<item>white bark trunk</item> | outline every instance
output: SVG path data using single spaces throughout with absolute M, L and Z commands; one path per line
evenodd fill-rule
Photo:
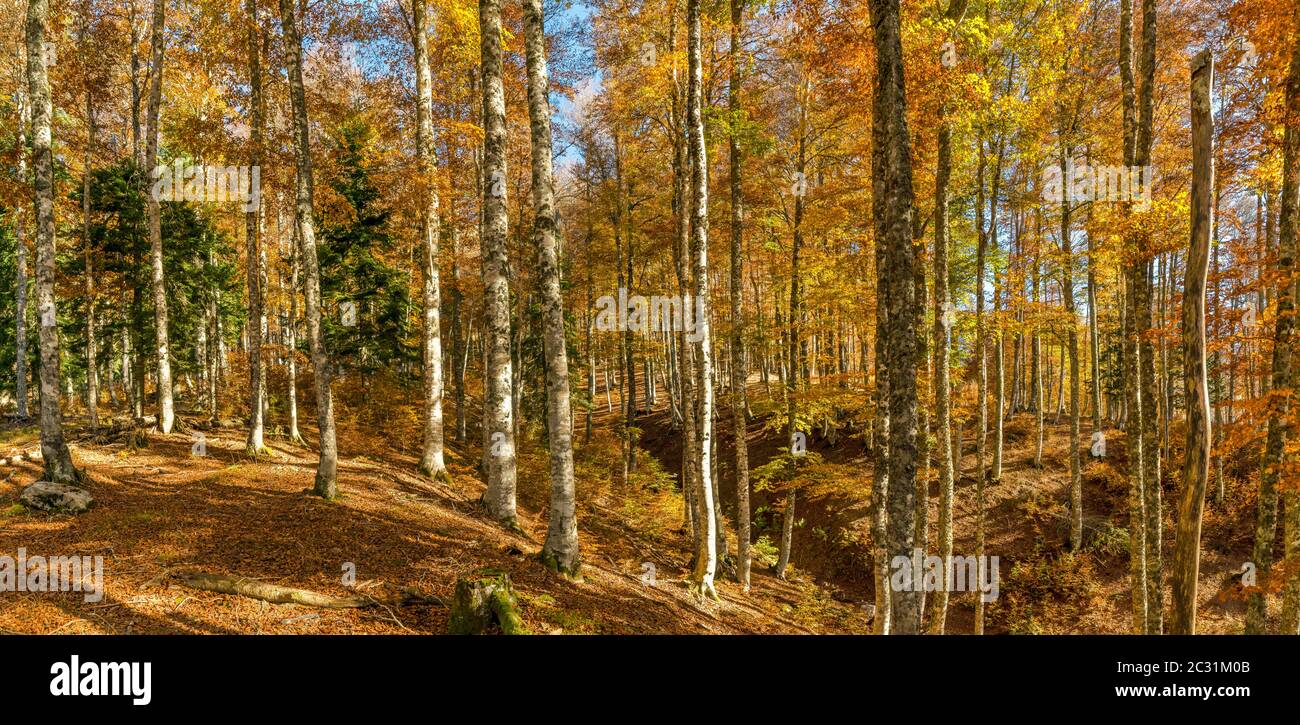
M 695 368 L 698 397 L 698 478 L 697 501 L 699 525 L 705 530 L 699 538 L 692 581 L 701 596 L 717 597 L 714 581 L 717 563 L 717 521 L 715 510 L 712 457 L 713 415 L 713 366 L 709 326 L 707 155 L 702 117 L 703 89 L 700 0 L 687 0 L 688 55 L 687 129 L 689 138 L 688 147 L 691 160 L 691 261 L 693 266 L 696 321 Z
M 286 42 L 297 176 L 296 187 L 296 224 L 299 233 L 305 278 L 306 317 L 315 383 L 319 432 L 319 461 L 314 490 L 315 494 L 327 500 L 337 497 L 337 446 L 330 383 L 331 371 L 321 323 L 320 288 L 320 273 L 315 240 L 313 198 L 313 172 L 302 66 L 302 44 L 293 0 L 280 0 L 281 21 Z
M 506 165 L 507 141 L 502 65 L 500 0 L 479 0 L 484 143 L 484 177 L 482 201 L 483 232 L 481 242 L 481 263 L 484 288 L 484 331 L 485 365 L 483 466 L 486 479 L 485 504 L 490 514 L 508 527 L 516 526 L 516 464 L 514 422 L 512 404 L 512 367 L 510 336 L 510 299 L 507 269 L 509 263 L 507 246 L 508 224 L 506 200 Z
M 261 248 L 260 227 L 260 194 L 258 207 L 246 213 L 245 231 L 247 243 L 247 281 L 249 302 L 247 322 L 249 354 L 250 404 L 250 421 L 246 450 L 247 454 L 254 457 L 266 451 L 264 440 L 265 374 L 263 354 L 263 293 L 264 259 Z M 246 14 L 251 96 L 250 142 L 249 167 L 259 167 L 261 156 L 263 108 L 261 63 L 260 58 L 260 27 L 257 15 L 257 0 L 246 0 Z
M 425 0 L 413 0 L 413 46 L 416 70 L 417 102 L 417 155 L 423 187 L 426 196 L 421 218 L 421 236 L 423 244 L 423 328 L 422 352 L 423 356 L 424 418 L 423 449 L 420 468 L 427 476 L 444 475 L 443 377 L 440 311 L 441 297 L 438 259 L 440 227 L 439 207 L 440 203 L 434 172 L 437 164 L 433 147 L 433 115 L 432 84 L 428 48 L 428 8 Z
M 155 312 L 157 372 L 156 389 L 158 404 L 158 425 L 161 432 L 170 433 L 174 423 L 173 397 L 168 335 L 168 312 L 162 249 L 160 209 L 159 200 L 150 192 L 147 199 L 150 245 L 152 294 Z M 166 0 L 154 0 L 151 52 L 152 62 L 150 93 L 146 122 L 146 144 L 144 174 L 150 174 L 157 162 L 159 134 L 159 115 L 163 70 Z
M 543 331 L 551 481 L 550 518 L 546 540 L 542 550 L 542 560 L 563 574 L 577 576 L 580 566 L 576 512 L 570 395 L 559 250 L 560 243 L 556 220 L 553 187 L 551 115 L 542 0 L 523 0 L 532 150 L 532 193 L 535 211 L 534 237 L 537 248 L 543 311 Z
M 48 22 L 48 0 L 29 0 L 26 19 L 27 77 L 32 117 L 32 150 L 36 215 L 36 278 L 40 359 L 40 431 L 44 470 L 43 481 L 78 484 L 81 475 L 74 467 L 63 433 L 60 391 L 60 360 L 55 287 L 55 225 L 51 118 L 53 109 L 45 53 L 46 26 Z

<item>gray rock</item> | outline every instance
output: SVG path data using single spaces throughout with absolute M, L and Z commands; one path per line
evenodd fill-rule
M 44 481 L 38 481 L 22 491 L 20 501 L 29 508 L 43 511 L 75 514 L 87 512 L 94 504 L 94 498 L 84 489 L 68 485 Z

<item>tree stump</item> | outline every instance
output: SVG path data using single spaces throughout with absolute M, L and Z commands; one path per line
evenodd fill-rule
M 134 451 L 149 447 L 149 442 L 148 437 L 144 429 L 137 427 L 133 427 L 125 432 L 125 443 L 127 450 Z
M 452 603 L 448 631 L 453 634 L 483 634 L 491 631 L 495 625 L 502 634 L 527 634 L 526 630 L 517 611 L 517 601 L 512 590 L 508 574 L 499 572 L 482 572 L 478 578 L 458 578 Z

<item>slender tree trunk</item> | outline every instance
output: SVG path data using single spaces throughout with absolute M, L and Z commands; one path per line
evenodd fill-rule
M 921 399 L 921 413 L 917 436 L 917 457 L 919 469 L 915 481 L 914 508 L 914 550 L 925 556 L 929 549 L 929 508 L 930 455 L 929 444 L 930 418 L 929 400 L 931 393 L 930 385 L 934 377 L 926 372 L 924 389 L 917 392 Z M 914 267 L 916 304 L 919 311 L 915 330 L 918 367 L 923 370 L 929 367 L 928 335 L 925 325 L 925 309 L 928 305 L 923 227 L 920 213 L 915 213 L 913 234 L 916 248 L 916 263 Z M 919 586 L 919 613 L 918 632 L 923 630 L 926 599 L 926 587 Z
M 332 370 L 321 321 L 320 271 L 315 239 L 313 171 L 310 149 L 309 125 L 303 84 L 302 45 L 293 0 L 280 0 L 281 21 L 286 43 L 297 177 L 296 188 L 296 220 L 303 260 L 307 329 L 314 373 L 319 434 L 319 461 L 314 490 L 315 494 L 327 500 L 337 497 L 337 447 L 331 386 Z
M 984 286 L 986 263 L 987 234 L 984 217 L 986 152 L 983 138 L 978 138 L 978 164 L 976 182 L 976 207 L 977 247 L 975 287 L 976 329 L 975 354 L 974 364 L 977 372 L 976 485 L 976 523 L 975 546 L 977 559 L 983 560 L 985 544 L 985 489 L 988 476 L 986 451 L 988 427 L 987 378 L 987 330 L 984 312 L 985 297 Z M 976 597 L 973 633 L 978 635 L 984 632 L 985 603 L 981 597 Z
M 594 290 L 592 244 L 594 233 L 590 209 L 585 216 L 586 225 L 585 236 L 587 277 L 586 284 L 586 303 L 585 346 L 588 370 L 587 381 L 587 396 L 585 418 L 584 446 L 590 443 L 593 429 L 593 415 L 596 393 L 596 360 L 593 349 L 594 309 Z M 586 203 L 591 204 L 591 186 L 589 182 L 584 185 Z
M 287 363 L 289 423 L 289 438 L 291 442 L 301 445 L 303 441 L 298 426 L 297 383 L 297 351 L 298 303 L 301 250 L 300 239 L 296 223 L 290 233 L 290 263 L 291 267 L 289 292 L 290 306 L 289 323 L 287 327 Z M 277 230 L 283 235 L 283 223 L 277 223 Z
M 15 260 L 16 271 L 15 286 L 15 388 L 16 410 L 18 417 L 25 420 L 29 417 L 27 317 L 28 285 L 27 264 L 27 249 L 24 226 L 26 203 L 18 203 L 14 215 L 16 249 Z M 31 106 L 28 101 L 26 83 L 20 83 L 17 95 L 18 110 L 17 153 L 18 158 L 17 169 L 20 183 L 28 184 L 27 151 L 27 139 L 26 130 L 31 122 Z
M 1036 424 L 1036 440 L 1033 464 L 1035 468 L 1042 469 L 1044 434 L 1044 406 L 1043 375 L 1044 361 L 1041 330 L 1035 324 L 1032 334 L 1031 366 L 1032 386 L 1031 394 Z M 1041 256 L 1036 249 L 1033 260 L 1032 279 L 1032 299 L 1036 309 L 1041 299 L 1041 288 L 1042 266 Z M 1036 213 L 1037 238 L 1042 238 L 1042 210 Z
M 96 332 L 96 310 L 97 296 L 95 284 L 94 255 L 92 248 L 90 228 L 91 220 L 91 183 L 92 149 L 95 140 L 96 126 L 92 95 L 88 84 L 85 96 L 87 119 L 87 139 L 84 155 L 84 170 L 82 188 L 82 212 L 83 220 L 82 237 L 86 279 L 86 403 L 89 425 L 93 430 L 99 426 L 98 410 L 99 398 L 98 363 Z M 87 25 L 90 20 L 87 13 Z
M 1183 487 L 1176 533 L 1173 569 L 1171 576 L 1173 599 L 1169 627 L 1171 634 L 1194 634 L 1196 629 L 1196 600 L 1201 524 L 1210 460 L 1210 404 L 1207 380 L 1205 314 L 1207 273 L 1211 227 L 1213 223 L 1212 193 L 1215 173 L 1213 155 L 1214 118 L 1211 100 L 1214 72 L 1213 55 L 1203 50 L 1191 63 L 1191 110 L 1193 165 L 1191 197 L 1191 241 L 1188 255 L 1182 307 L 1183 348 L 1186 371 L 1184 393 L 1187 404 L 1187 441 L 1183 473 Z
M 553 192 L 551 115 L 542 4 L 541 0 L 523 0 L 532 159 L 532 193 L 535 210 L 534 235 L 539 257 L 538 273 L 542 287 L 543 325 L 551 487 L 549 527 L 541 558 L 547 565 L 568 576 L 578 576 L 580 566 L 575 496 L 568 361 L 566 349 L 558 233 Z
M 1070 467 L 1070 546 L 1073 551 L 1079 551 L 1082 546 L 1083 510 L 1082 503 L 1082 483 L 1080 463 L 1080 374 L 1077 315 L 1074 292 L 1072 224 L 1072 213 L 1069 194 L 1069 183 L 1062 186 L 1060 239 L 1062 255 L 1061 283 L 1063 294 L 1063 303 L 1066 319 L 1070 376 L 1070 437 L 1068 454 Z M 1070 147 L 1064 136 L 1068 131 L 1062 118 L 1061 130 L 1060 165 L 1063 173 L 1070 161 Z
M 743 242 L 744 202 L 742 187 L 742 159 L 737 128 L 733 128 L 729 138 L 731 220 L 730 229 L 730 297 L 732 326 L 731 343 L 731 403 L 736 472 L 738 557 L 737 572 L 743 590 L 748 591 L 750 587 L 750 501 L 746 411 L 748 406 L 746 392 L 748 372 L 745 363 L 744 336 L 746 328 L 742 310 L 743 294 L 742 246 Z M 730 69 L 728 99 L 733 124 L 739 124 L 743 113 L 740 101 L 740 62 L 743 0 L 730 0 Z
M 783 516 L 783 533 L 780 544 L 776 573 L 778 578 L 784 579 L 791 553 L 794 523 L 796 515 L 796 488 L 800 456 L 793 453 L 796 449 L 796 439 L 801 433 L 798 429 L 798 391 L 804 365 L 801 322 L 804 316 L 801 273 L 801 252 L 803 244 L 803 222 L 807 184 L 806 175 L 807 102 L 810 94 L 806 77 L 800 76 L 798 93 L 799 117 L 793 223 L 793 236 L 791 246 L 790 321 L 788 337 L 788 354 L 790 362 L 790 373 L 786 379 L 787 428 L 788 444 L 792 452 L 792 474 L 791 488 L 787 491 Z
M 491 516 L 509 528 L 517 527 L 515 434 L 512 401 L 512 367 L 510 332 L 510 296 L 507 268 L 509 264 L 507 245 L 506 148 L 505 100 L 502 75 L 501 16 L 500 0 L 479 0 L 484 146 L 484 186 L 482 198 L 483 235 L 481 242 L 482 274 L 485 292 L 484 331 L 486 354 L 484 405 L 484 469 L 487 488 L 484 494 L 484 501 Z
M 675 225 L 672 252 L 679 292 L 684 302 L 692 298 L 694 292 L 688 267 L 691 256 L 691 198 L 687 196 L 691 181 L 693 159 L 687 144 L 687 103 L 688 89 L 681 86 L 677 64 L 675 19 L 681 6 L 679 0 L 673 4 L 673 19 L 669 31 L 669 51 L 673 58 L 672 74 L 673 94 L 670 112 L 673 132 L 673 181 L 672 204 Z M 698 416 L 696 387 L 694 379 L 694 347 L 687 344 L 685 332 L 674 334 L 678 381 L 682 399 L 682 458 L 680 476 L 685 503 L 684 514 L 691 529 L 696 555 L 696 569 L 700 566 L 698 553 L 707 549 L 703 538 L 707 533 L 699 515 L 698 437 L 696 431 Z M 688 306 L 683 304 L 683 315 Z
M 699 483 L 696 493 L 697 521 L 703 535 L 698 536 L 695 565 L 691 577 L 692 585 L 701 597 L 718 597 L 714 583 L 717 562 L 717 523 L 713 481 L 712 446 L 714 419 L 714 378 L 710 330 L 708 256 L 708 168 L 703 121 L 703 72 L 700 0 L 687 0 L 688 56 L 688 83 L 686 99 L 686 124 L 690 173 L 690 251 L 695 302 L 694 361 L 698 399 L 698 427 L 697 474 Z
M 1279 327 L 1284 316 L 1281 310 L 1282 301 L 1290 296 L 1289 307 L 1294 311 L 1296 294 L 1293 265 L 1300 243 L 1300 129 L 1293 123 L 1286 126 L 1283 153 L 1283 177 L 1278 246 L 1279 258 L 1286 260 L 1289 274 L 1283 277 L 1279 297 Z M 1289 562 L 1300 560 L 1300 489 L 1290 485 L 1284 495 L 1283 557 Z M 1291 566 L 1284 581 L 1280 634 L 1300 634 L 1300 571 Z M 1296 38 L 1291 55 L 1286 94 L 1286 106 L 1289 119 L 1300 116 L 1300 37 Z M 1286 340 L 1288 356 L 1284 378 L 1279 379 L 1275 363 L 1273 390 L 1284 394 L 1286 401 L 1282 409 L 1289 412 L 1293 404 L 1292 395 L 1296 385 L 1296 375 L 1290 357 L 1294 320 L 1289 320 Z M 1300 4 L 1293 10 L 1291 28 L 1300 27 Z M 1283 427 L 1284 440 L 1290 430 Z M 1261 507 L 1265 500 L 1261 485 Z M 1258 529 L 1256 549 L 1260 547 Z M 1273 465 L 1275 475 L 1280 463 Z M 1267 532 L 1271 544 L 1272 529 Z
M 27 82 L 32 116 L 32 152 L 36 217 L 36 281 L 40 358 L 40 432 L 44 469 L 43 480 L 60 483 L 78 484 L 82 474 L 74 468 L 70 452 L 64 438 L 60 394 L 60 359 L 55 287 L 55 238 L 52 129 L 53 110 L 45 51 L 48 16 L 48 0 L 29 0 L 26 15 Z
M 1271 365 L 1271 378 L 1268 383 L 1268 418 L 1266 440 L 1261 460 L 1255 536 L 1252 559 L 1256 567 L 1257 579 L 1267 583 L 1272 572 L 1278 512 L 1278 489 L 1286 442 L 1291 436 L 1290 419 L 1293 400 L 1290 388 L 1292 377 L 1292 350 L 1295 300 L 1294 271 L 1296 248 L 1296 194 L 1300 184 L 1295 163 L 1300 159 L 1300 134 L 1287 127 L 1283 147 L 1283 184 L 1281 220 L 1284 224 L 1277 249 L 1275 276 L 1281 282 L 1276 291 L 1276 314 Z M 1247 607 L 1245 630 L 1247 634 L 1269 634 L 1267 615 L 1267 591 L 1261 588 L 1250 592 Z M 1300 42 L 1297 42 L 1291 59 L 1287 89 L 1287 103 L 1289 112 L 1300 112 Z M 1270 196 L 1270 206 L 1276 206 L 1275 197 Z M 1272 237 L 1272 229 L 1266 231 L 1266 237 Z M 1295 14 L 1300 17 L 1300 6 Z M 1274 226 L 1270 215 L 1269 226 Z
M 161 232 L 160 202 L 151 192 L 147 198 L 151 266 L 151 282 L 155 316 L 156 352 L 156 392 L 158 403 L 158 429 L 164 433 L 170 433 L 174 422 L 173 399 L 168 326 L 168 302 L 164 271 Z M 157 163 L 160 130 L 159 115 L 162 91 L 166 0 L 154 0 L 151 43 L 151 74 L 148 107 L 146 117 L 145 160 L 143 173 L 151 173 Z
M 999 313 L 1001 291 L 1001 280 L 994 274 L 994 342 L 993 346 L 994 358 L 994 392 L 995 408 L 993 416 L 993 443 L 992 460 L 987 479 L 989 484 L 997 484 L 1000 480 L 1002 467 L 1004 382 L 1002 324 Z M 1005 153 L 1005 137 L 999 136 L 998 149 L 990 186 L 988 230 L 987 234 L 989 247 L 996 256 L 999 250 L 999 235 L 997 212 Z M 983 290 L 981 286 L 980 295 L 982 302 Z
M 463 297 L 459 257 L 459 227 L 454 207 L 456 197 L 452 197 L 452 221 L 450 225 L 450 233 L 451 237 L 450 252 L 452 259 L 452 277 L 453 285 L 451 307 L 451 359 L 453 374 L 454 393 L 456 404 L 455 432 L 454 437 L 457 442 L 465 442 L 467 435 L 467 419 L 465 407 L 465 366 L 464 362 L 467 358 L 467 348 L 462 318 Z
M 1094 245 L 1094 235 L 1091 226 L 1092 207 L 1089 207 L 1087 236 L 1088 254 L 1087 288 L 1089 351 L 1091 367 L 1092 391 L 1092 434 L 1095 440 L 1102 432 L 1102 405 L 1098 329 L 1098 320 L 1096 296 L 1096 271 L 1098 262 Z M 1101 457 L 1105 456 L 1103 447 L 1101 451 Z
M 264 265 L 262 258 L 260 227 L 261 204 L 259 193 L 257 207 L 246 212 L 247 266 L 249 307 L 247 320 L 249 352 L 250 400 L 250 420 L 246 451 L 248 455 L 255 457 L 267 451 L 264 441 L 265 375 L 262 327 L 263 316 L 263 283 Z M 261 166 L 263 109 L 260 28 L 257 12 L 257 0 L 246 0 L 247 28 L 251 98 L 249 165 L 254 168 Z
M 1151 280 L 1150 261 L 1139 263 L 1136 291 L 1136 325 L 1139 351 L 1137 375 L 1141 389 L 1142 405 L 1141 431 L 1144 505 L 1145 509 L 1147 612 L 1147 633 L 1156 634 L 1163 632 L 1163 568 L 1162 564 L 1161 461 L 1159 453 L 1156 406 L 1158 394 L 1154 364 L 1154 346 L 1147 332 L 1152 328 Z M 1156 25 L 1156 0 L 1142 0 L 1143 21 L 1142 50 L 1140 56 L 1141 82 L 1138 99 L 1138 117 L 1133 166 L 1144 167 L 1150 164 L 1153 130 L 1153 116 L 1157 30 Z M 1150 248 L 1148 234 L 1140 231 L 1136 248 L 1143 251 Z
M 876 326 L 872 347 L 875 377 L 873 400 L 874 415 L 869 445 L 873 453 L 872 489 L 870 502 L 872 515 L 871 530 L 875 595 L 875 616 L 873 622 L 873 633 L 888 634 L 891 628 L 890 561 L 888 542 L 889 432 L 888 372 L 884 337 L 889 311 L 883 304 L 876 304 Z M 881 297 L 879 279 L 882 273 L 878 270 L 887 267 L 884 244 L 877 243 L 874 257 L 877 270 L 877 299 Z
M 951 388 L 950 359 L 951 328 L 955 320 L 955 310 L 950 299 L 948 259 L 948 236 L 949 214 L 947 193 L 951 170 L 951 128 L 946 118 L 946 108 L 941 105 L 937 145 L 935 188 L 933 272 L 934 283 L 933 302 L 934 327 L 933 332 L 935 423 L 940 503 L 938 523 L 938 555 L 945 564 L 944 585 L 937 589 L 931 601 L 928 632 L 932 634 L 944 634 L 949 597 L 947 585 L 947 562 L 951 561 L 953 550 L 953 524 L 954 478 L 950 392 Z M 950 16 L 954 6 L 965 4 L 962 0 L 950 4 Z
M 440 201 L 435 173 L 437 164 L 434 149 L 432 83 L 428 49 L 429 20 L 426 0 L 412 0 L 413 50 L 416 72 L 417 98 L 417 154 L 424 199 L 420 222 L 421 227 L 423 282 L 422 344 L 424 404 L 422 412 L 424 420 L 423 442 L 420 469 L 425 475 L 436 477 L 445 474 L 443 415 L 443 361 L 441 337 L 441 297 L 439 267 Z
M 1124 350 L 1121 376 L 1124 382 L 1126 441 L 1129 465 L 1129 497 L 1131 602 L 1134 633 L 1146 633 L 1149 609 L 1147 597 L 1146 504 L 1141 426 L 1142 400 L 1138 376 L 1140 350 L 1137 342 L 1136 311 L 1136 293 L 1140 265 L 1134 259 L 1126 262 L 1122 277 L 1124 293 L 1123 316 Z M 1132 0 L 1120 0 L 1120 55 L 1119 64 L 1122 84 L 1123 152 L 1125 166 L 1134 165 L 1137 128 L 1135 84 L 1133 73 L 1132 18 Z M 1131 255 L 1136 251 L 1130 248 L 1127 252 Z M 1126 240 L 1131 248 L 1133 240 Z

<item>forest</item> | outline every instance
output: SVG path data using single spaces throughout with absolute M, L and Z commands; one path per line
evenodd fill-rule
M 1300 634 L 1300 332 L 1295 323 L 1300 245 L 1300 2 L 1287 0 L 0 0 L 0 533 L 0 634 Z

